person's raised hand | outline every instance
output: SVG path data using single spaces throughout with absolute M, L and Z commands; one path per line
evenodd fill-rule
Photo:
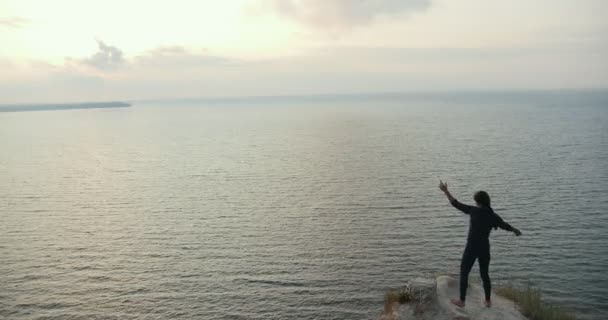
M 444 192 L 444 193 L 448 191 L 448 187 L 447 182 L 444 182 L 440 180 L 439 189 Z

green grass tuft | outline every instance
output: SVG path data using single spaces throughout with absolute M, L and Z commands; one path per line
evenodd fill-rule
M 519 288 L 511 286 L 496 289 L 497 294 L 515 302 L 520 307 L 522 314 L 532 320 L 576 320 L 575 316 L 567 310 L 547 303 L 542 300 L 542 294 L 540 289 L 532 288 L 529 286 L 525 288 Z
M 385 311 L 389 311 L 394 303 L 405 304 L 403 303 L 411 302 L 412 298 L 409 292 L 404 288 L 399 289 L 392 289 L 388 290 L 385 294 L 384 301 L 384 305 Z

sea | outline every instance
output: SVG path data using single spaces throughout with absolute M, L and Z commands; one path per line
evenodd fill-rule
M 438 188 L 439 179 L 446 180 L 452 193 L 462 202 L 472 204 L 474 191 L 485 190 L 491 195 L 493 208 L 503 219 L 524 232 L 520 238 L 500 229 L 492 232 L 490 274 L 495 288 L 510 285 L 541 288 L 544 301 L 572 310 L 581 319 L 606 319 L 608 312 L 608 90 L 578 91 L 509 91 L 360 94 L 130 101 L 131 107 L 0 113 L 0 319 L 376 319 L 382 311 L 385 292 L 417 277 L 457 276 L 468 229 L 468 217 L 451 207 Z M 479 285 L 478 266 L 474 266 L 469 283 Z

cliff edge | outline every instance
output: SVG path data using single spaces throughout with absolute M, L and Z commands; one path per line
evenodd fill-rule
M 460 308 L 450 303 L 450 299 L 458 296 L 458 280 L 448 276 L 441 276 L 434 280 L 424 279 L 413 279 L 404 287 L 387 293 L 384 310 L 378 320 L 441 320 L 446 319 L 465 320 L 528 320 L 521 313 L 513 302 L 493 293 L 492 298 L 492 307 L 488 308 L 484 306 L 483 290 L 477 285 L 470 284 L 467 296 L 467 302 L 465 308 Z

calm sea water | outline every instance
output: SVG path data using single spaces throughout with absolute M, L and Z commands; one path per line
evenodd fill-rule
M 0 114 L 0 318 L 7 319 L 375 319 L 381 311 L 384 291 L 413 277 L 457 274 L 469 220 L 450 206 L 437 188 L 438 177 L 448 181 L 453 193 L 464 202 L 472 202 L 472 194 L 479 189 L 489 191 L 498 214 L 525 233 L 519 238 L 500 230 L 492 233 L 491 275 L 496 285 L 507 282 L 536 285 L 544 289 L 546 299 L 576 310 L 582 319 L 601 319 L 608 311 L 608 93 L 604 92 L 553 92 L 545 93 L 342 96 L 136 102 L 131 108 L 10 113 Z

